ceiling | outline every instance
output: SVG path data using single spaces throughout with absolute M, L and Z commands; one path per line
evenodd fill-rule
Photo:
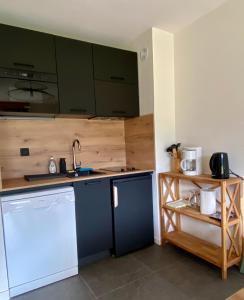
M 206 14 L 220 5 L 227 0 L 43 0 L 39 1 L 31 0 L 0 0 L 0 23 L 9 24 L 56 34 L 109 45 L 126 47 L 141 34 L 153 26 L 173 33 L 178 31 L 203 15 Z

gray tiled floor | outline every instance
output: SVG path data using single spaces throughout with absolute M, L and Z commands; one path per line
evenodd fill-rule
M 108 258 L 88 266 L 81 269 L 79 275 L 31 292 L 15 298 L 15 300 L 91 300 L 95 299 L 108 300 L 191 300 L 199 299 L 216 300 L 223 300 L 244 286 L 244 275 L 241 275 L 235 267 L 229 270 L 228 275 L 228 280 L 225 282 L 220 279 L 220 271 L 211 265 L 175 247 L 168 245 L 162 248 L 156 245 L 120 258 Z

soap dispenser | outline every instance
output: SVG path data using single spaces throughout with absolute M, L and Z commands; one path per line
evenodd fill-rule
M 54 158 L 55 157 L 51 157 L 49 161 L 49 167 L 48 165 L 49 172 L 50 174 L 54 174 L 57 173 L 57 167 L 56 162 Z

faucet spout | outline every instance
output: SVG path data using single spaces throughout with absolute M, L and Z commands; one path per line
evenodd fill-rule
M 77 139 L 76 138 L 73 142 L 72 146 L 73 158 L 73 166 L 74 170 L 76 170 L 81 167 L 81 162 L 79 163 L 77 163 L 76 158 L 76 151 L 75 153 L 76 145 L 77 143 L 78 148 L 79 151 L 81 151 L 81 145 L 79 140 Z

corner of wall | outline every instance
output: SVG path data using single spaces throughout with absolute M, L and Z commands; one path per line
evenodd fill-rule
M 153 62 L 152 39 L 152 28 L 143 33 L 134 41 L 132 45 L 132 49 L 138 53 L 138 66 L 139 88 L 140 116 L 153 113 L 154 109 L 153 84 Z M 147 56 L 143 61 L 140 57 L 140 53 L 143 49 L 147 49 Z
M 154 107 L 155 129 L 156 157 L 156 171 L 168 171 L 170 164 L 169 158 L 165 150 L 169 144 L 175 143 L 175 101 L 174 78 L 174 43 L 173 34 L 169 33 L 157 28 L 152 28 L 153 38 L 153 67 L 154 89 Z

